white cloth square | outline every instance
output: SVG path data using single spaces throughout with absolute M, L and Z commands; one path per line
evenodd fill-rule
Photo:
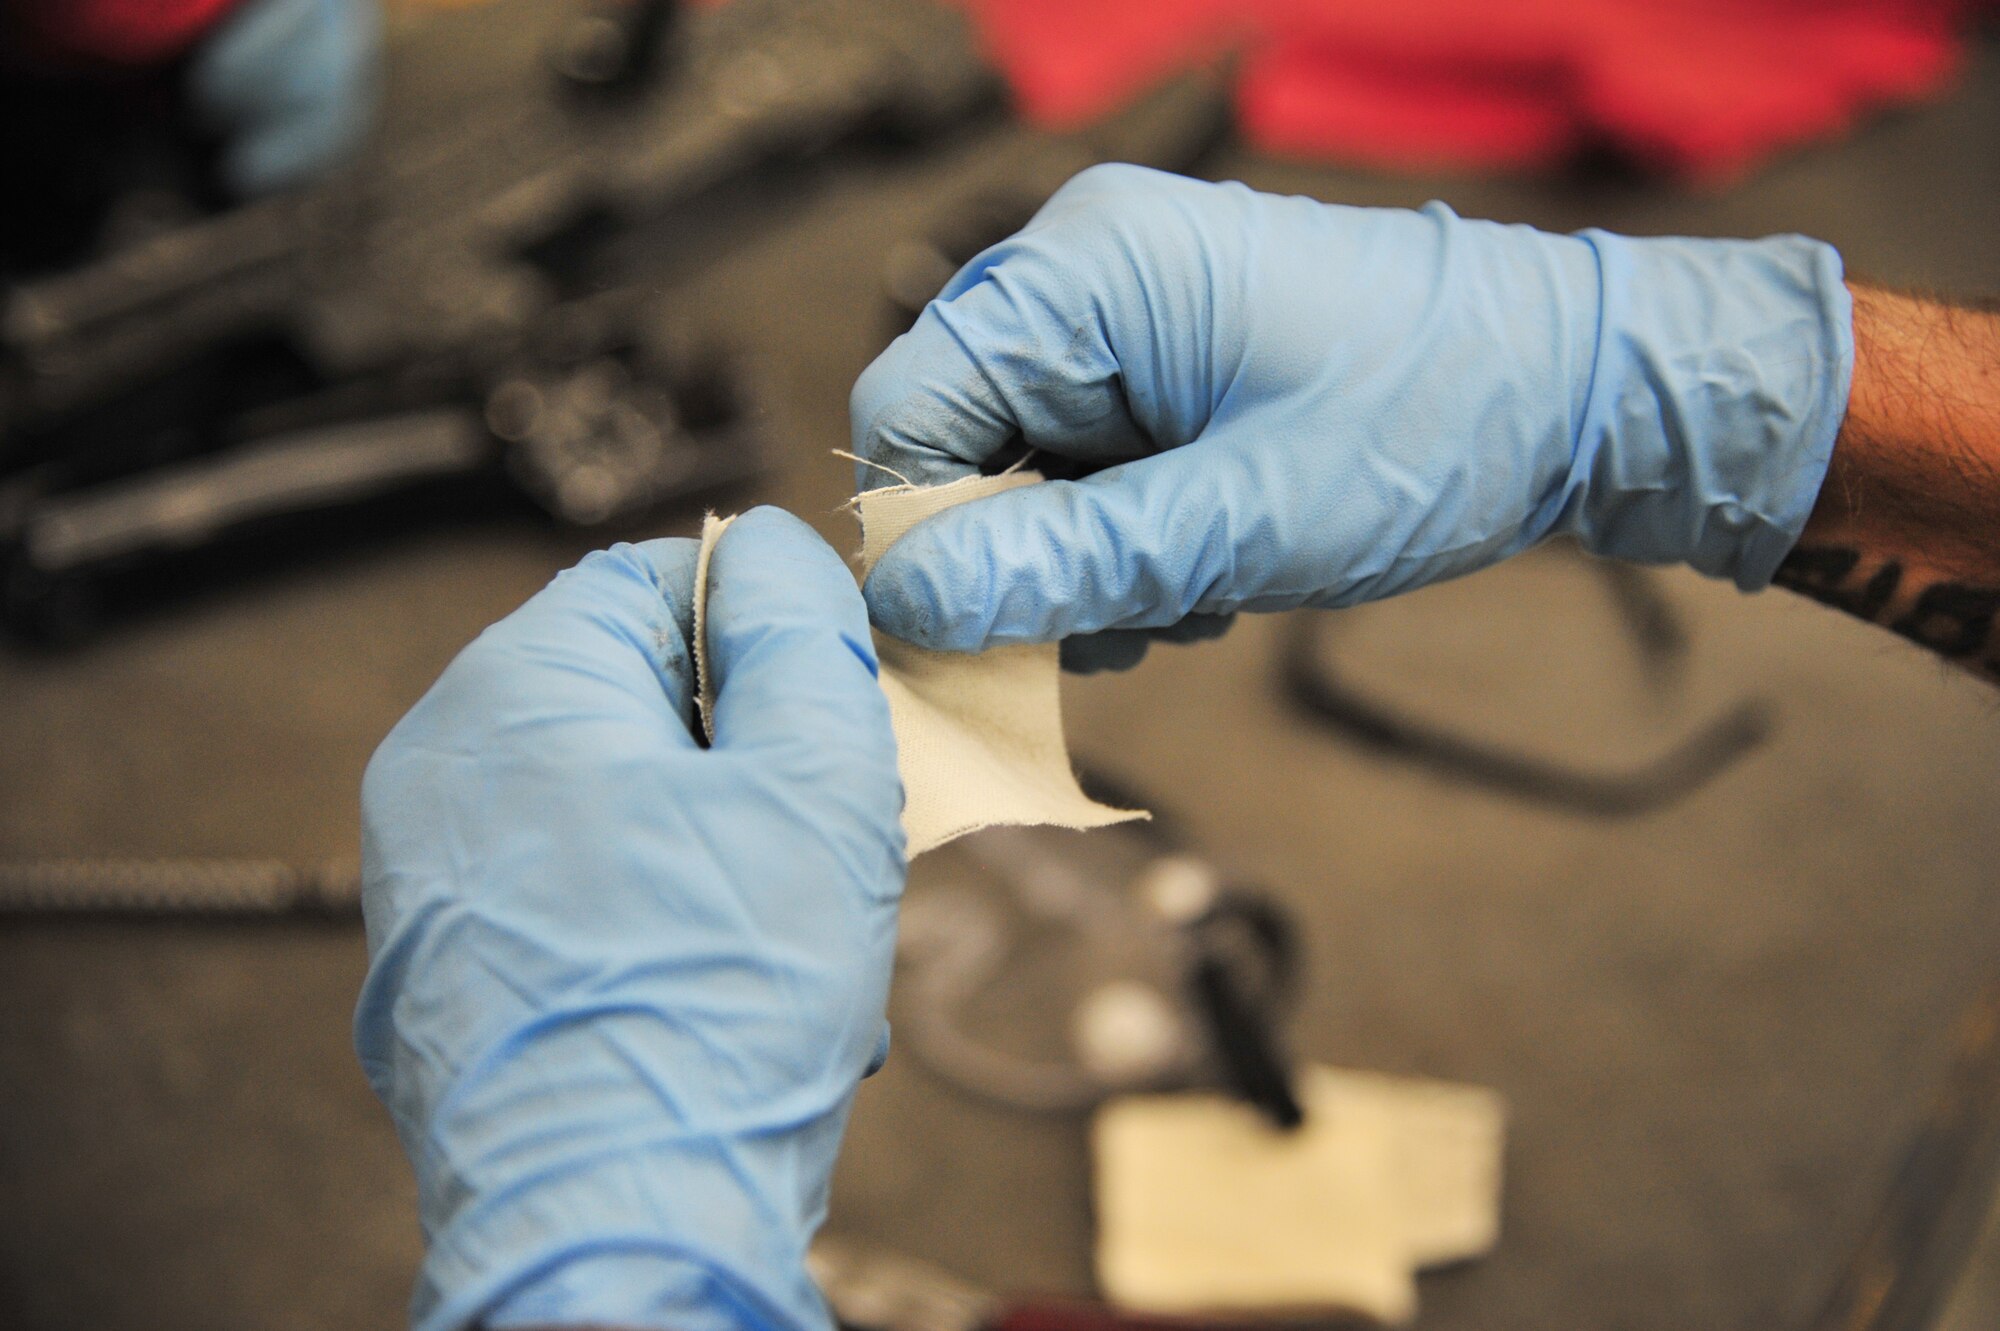
M 1295 1132 L 1280 1132 L 1238 1099 L 1209 1094 L 1136 1096 L 1113 1100 L 1100 1109 L 1093 1123 L 1098 1281 L 1109 1300 L 1131 1311 L 1168 1315 L 1350 1312 L 1391 1324 L 1406 1322 L 1416 1313 L 1415 1270 L 1484 1254 L 1498 1239 L 1504 1110 L 1498 1094 L 1483 1088 L 1318 1067 L 1303 1068 L 1298 1090 L 1307 1119 Z

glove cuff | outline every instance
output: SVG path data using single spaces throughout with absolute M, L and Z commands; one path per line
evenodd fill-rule
M 687 1141 L 597 1157 L 575 1173 L 531 1179 L 461 1207 L 430 1241 L 411 1305 L 412 1331 L 449 1331 L 564 1326 L 613 1326 L 640 1331 L 831 1331 L 831 1317 L 805 1266 L 805 1247 L 824 1207 L 821 1184 L 804 1218 L 760 1195 L 759 1176 L 800 1170 L 805 1162 L 755 1159 L 768 1145 L 717 1141 L 707 1148 Z
M 827 1311 L 804 1266 L 805 1248 L 825 1215 L 829 1177 L 854 1096 L 844 1079 L 794 1078 L 790 1089 L 714 1096 L 680 1086 L 712 1052 L 681 1025 L 626 997 L 549 1012 L 517 1025 L 469 1063 L 441 1057 L 436 1040 L 397 1034 L 372 996 L 393 972 L 394 944 L 379 953 L 357 1024 L 366 1067 L 391 1110 L 416 1172 L 427 1247 L 410 1306 L 413 1331 L 461 1331 L 466 1327 L 599 1326 L 680 1331 L 829 1331 Z M 423 1010 L 429 995 L 416 985 L 399 990 L 396 1008 Z
M 1710 576 L 1731 578 L 1746 592 L 1764 588 L 1802 530 L 1819 492 L 1845 411 L 1853 366 L 1852 304 L 1838 253 L 1829 245 L 1796 235 L 1749 241 L 1625 238 L 1594 230 L 1579 235 L 1597 254 L 1602 290 L 1597 359 L 1572 466 L 1572 479 L 1585 497 L 1567 524 L 1590 550 L 1608 557 L 1654 563 L 1683 562 Z

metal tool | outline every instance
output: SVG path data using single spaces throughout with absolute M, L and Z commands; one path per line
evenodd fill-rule
M 1307 612 L 1294 617 L 1280 651 L 1277 673 L 1280 691 L 1294 709 L 1317 724 L 1375 750 L 1491 790 L 1587 816 L 1610 818 L 1635 816 L 1666 808 L 1705 786 L 1767 742 L 1776 725 L 1776 707 L 1765 699 L 1748 696 L 1730 705 L 1656 758 L 1620 769 L 1592 770 L 1459 733 L 1361 690 L 1343 674 L 1325 644 L 1339 617 Z M 1677 678 L 1688 644 L 1672 606 L 1644 572 L 1593 559 L 1588 565 L 1602 577 L 1635 643 L 1646 682 L 1658 688 Z
M 0 860 L 0 917 L 146 917 L 263 918 L 282 917 L 353 918 L 359 915 L 361 891 L 358 867 L 346 863 L 304 868 L 268 859 L 121 858 L 52 857 Z
M 1162 821 L 1094 832 L 1089 856 L 1075 833 L 1033 828 L 992 828 L 955 842 L 952 850 L 1004 890 L 1000 900 L 961 884 L 915 891 L 905 903 L 897 957 L 904 976 L 896 1022 L 902 1047 L 951 1084 L 982 1098 L 1036 1112 L 1079 1112 L 1119 1093 L 1220 1083 L 1285 1129 L 1302 1121 L 1280 1035 L 1285 1014 L 1295 1000 L 1300 974 L 1299 940 L 1288 916 L 1269 896 L 1229 882 L 1214 866 L 1187 851 Z M 1020 964 L 1031 937 L 1074 956 L 1076 998 L 1067 1020 L 1068 1058 L 1032 1058 L 996 1047 L 970 1034 L 968 1019 L 987 990 Z M 1141 852 L 1136 873 L 1108 869 L 1097 854 L 1115 840 Z

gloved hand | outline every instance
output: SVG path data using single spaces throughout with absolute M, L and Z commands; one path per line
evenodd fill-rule
M 853 1093 L 883 1041 L 897 904 L 904 878 L 895 749 L 861 601 L 843 561 L 798 520 L 758 508 L 730 527 L 711 560 L 707 631 L 718 688 L 713 749 L 696 745 L 689 640 L 696 543 L 666 539 L 594 554 L 470 645 L 377 750 L 363 785 L 365 903 L 371 964 L 356 1016 L 356 1047 L 415 1167 L 428 1250 L 412 1305 L 416 1328 L 607 1326 L 692 1331 L 827 1327 L 826 1311 L 803 1266 Z
M 1561 531 L 1603 556 L 1691 565 L 1752 590 L 1765 585 L 1811 511 L 1844 410 L 1853 354 L 1850 303 L 1835 250 L 1797 236 L 1751 242 L 1557 235 L 1459 218 L 1439 203 L 1418 211 L 1346 208 L 1109 165 L 1072 179 L 1020 234 L 976 257 L 856 384 L 851 401 L 855 453 L 922 484 L 958 479 L 1016 439 L 1097 472 L 1083 479 L 1018 489 L 940 513 L 913 529 L 875 566 L 864 589 L 875 623 L 891 634 L 948 651 L 1103 634 L 1065 647 L 1069 664 L 1127 665 L 1143 654 L 1146 630 L 1186 637 L 1215 633 L 1233 611 L 1352 605 L 1477 570 Z M 862 466 L 860 485 L 885 484 L 887 471 Z
M 375 0 L 249 0 L 208 37 L 189 67 L 190 89 L 196 110 L 225 141 L 220 169 L 226 184 L 240 195 L 256 195 L 299 184 L 349 151 L 365 133 L 376 101 L 381 46 L 380 17 Z

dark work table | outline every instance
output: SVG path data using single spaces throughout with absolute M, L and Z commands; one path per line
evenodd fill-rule
M 1312 978 L 1292 1044 L 1326 1063 L 1479 1081 L 1507 1094 L 1512 1114 L 1503 1241 L 1490 1259 L 1422 1281 L 1420 1327 L 1760 1331 L 1803 1324 L 1858 1241 L 1948 1063 L 1952 1024 L 2000 969 L 2000 713 L 1993 694 L 1885 635 L 1778 592 L 1752 598 L 1681 572 L 1660 581 L 1693 636 L 1686 680 L 1669 695 L 1642 688 L 1595 585 L 1574 559 L 1541 552 L 1486 574 L 1342 617 L 1346 666 L 1451 724 L 1577 754 L 1644 755 L 1738 696 L 1771 698 L 1780 718 L 1771 744 L 1681 805 L 1635 820 L 1592 821 L 1470 789 L 1309 730 L 1272 688 L 1281 620 L 1248 618 L 1220 643 L 1158 652 L 1134 673 L 1070 682 L 1066 710 L 1076 753 L 1142 786 L 1182 819 L 1208 855 L 1279 893 L 1307 928 Z M 347 1025 L 365 959 L 359 923 L 64 922 L 0 923 L 0 1323 L 19 1330 L 310 1331 L 398 1325 L 418 1252 L 413 1187 L 389 1125 L 354 1064 Z M 0 854 L 256 855 L 310 863 L 357 855 L 356 788 L 371 748 L 465 642 L 589 548 L 586 538 L 496 516 L 305 562 L 145 616 L 71 653 L 0 652 Z M 2000 292 L 2000 54 L 1984 49 L 1945 102 L 1872 121 L 1845 143 L 1803 149 L 1727 192 L 1694 195 L 1626 181 L 1379 177 L 1224 153 L 1213 173 L 1343 203 L 1412 204 L 1440 196 L 1462 212 L 1555 227 L 1727 235 L 1799 230 L 1838 243 L 1856 273 L 1960 294 Z M 727 507 L 781 503 L 849 549 L 846 390 L 879 346 L 882 257 L 965 153 L 848 162 L 677 289 L 677 305 L 754 355 L 782 466 Z M 1088 1165 L 1081 1119 L 1016 1114 L 959 1097 L 909 1060 L 893 1058 L 861 1094 L 833 1197 L 833 1225 L 999 1287 L 1085 1294 L 1090 1272 Z M 401 31 L 389 114 L 412 115 L 426 84 L 520 54 L 524 39 L 474 12 L 446 16 L 454 64 L 410 58 L 437 30 Z M 918 863 L 913 893 L 953 883 L 968 867 L 948 849 Z M 693 534 L 700 511 L 666 512 L 645 534 Z

